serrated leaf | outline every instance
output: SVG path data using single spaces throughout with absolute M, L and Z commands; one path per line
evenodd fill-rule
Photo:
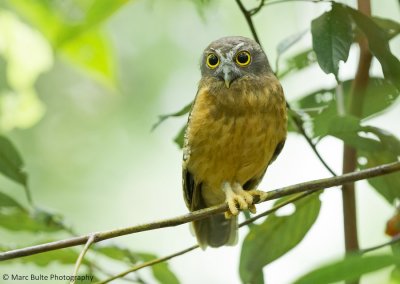
M 332 283 L 342 281 L 344 280 L 349 281 L 356 279 L 363 275 L 392 265 L 396 262 L 396 258 L 391 255 L 382 255 L 368 256 L 354 255 L 345 258 L 345 259 L 323 266 L 315 270 L 310 272 L 296 280 L 294 283 L 297 284 L 322 283 Z
M 378 60 L 381 64 L 384 76 L 388 79 L 400 90 L 400 63 L 399 59 L 395 57 L 392 53 L 390 49 L 389 43 L 389 39 L 385 31 L 369 17 L 365 15 L 354 9 L 347 7 L 346 9 L 353 19 L 359 29 L 364 33 L 368 40 L 369 48 L 371 52 Z
M 23 162 L 20 155 L 17 150 L 13 145 L 10 140 L 3 136 L 0 136 L 0 173 L 17 182 L 26 187 L 27 185 L 27 176 L 23 169 Z
M 163 122 L 167 119 L 173 117 L 177 117 L 182 116 L 188 113 L 189 113 L 190 110 L 193 103 L 194 102 L 190 102 L 190 103 L 186 105 L 179 110 L 173 113 L 161 115 L 159 115 L 158 120 L 153 126 L 152 129 L 153 130 L 156 128 Z
M 286 216 L 278 216 L 274 214 L 270 215 L 263 223 L 252 227 L 246 237 L 243 243 L 241 253 L 239 270 L 241 279 L 244 283 L 253 283 L 257 278 L 263 267 L 282 256 L 296 246 L 304 237 L 317 219 L 320 209 L 321 203 L 319 199 L 319 195 L 312 195 L 295 203 L 296 210 L 293 214 Z
M 313 48 L 317 56 L 318 63 L 323 71 L 328 74 L 333 73 L 337 79 L 338 76 L 339 66 L 339 62 L 342 61 L 346 62 L 349 54 L 350 47 L 353 41 L 353 37 L 351 21 L 348 15 L 344 5 L 335 3 L 332 4 L 332 10 L 325 13 L 312 21 L 311 26 L 312 39 L 313 43 Z
M 158 281 L 159 283 L 164 284 L 179 284 L 180 282 L 173 272 L 171 271 L 167 262 L 162 262 L 151 266 L 151 267 L 153 275 Z M 153 254 L 145 253 L 138 253 L 137 255 L 144 261 L 149 261 L 153 259 L 157 258 L 157 256 Z

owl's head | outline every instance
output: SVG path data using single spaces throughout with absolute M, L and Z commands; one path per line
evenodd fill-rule
M 204 51 L 201 61 L 201 73 L 203 77 L 212 77 L 218 80 L 228 88 L 237 80 L 244 78 L 258 78 L 261 76 L 272 72 L 267 58 L 260 45 L 253 40 L 245 37 L 235 36 L 233 37 L 224 37 L 212 42 Z

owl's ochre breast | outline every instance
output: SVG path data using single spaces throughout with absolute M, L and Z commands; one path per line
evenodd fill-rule
M 213 90 L 208 87 L 200 87 L 192 111 L 186 135 L 186 151 L 189 155 L 184 164 L 194 177 L 196 183 L 203 183 L 203 196 L 208 206 L 224 202 L 225 196 L 221 189 L 222 182 L 228 182 L 233 183 L 237 182 L 243 185 L 251 179 L 261 179 L 267 167 L 278 144 L 286 138 L 286 107 L 281 87 L 277 80 L 268 80 L 272 83 L 256 91 L 253 85 L 246 88 L 246 84 L 242 84 L 241 88 L 236 88 Z

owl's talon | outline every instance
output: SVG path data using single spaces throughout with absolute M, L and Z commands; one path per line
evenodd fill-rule
M 226 219 L 231 219 L 233 216 L 231 212 L 231 210 L 230 212 L 229 210 L 225 212 L 224 215 Z
M 248 209 L 251 213 L 255 214 L 257 212 L 256 209 L 255 205 L 253 204 L 251 204 Z
M 229 211 L 225 213 L 225 217 L 229 218 L 232 216 L 237 216 L 240 210 L 244 210 L 249 209 L 250 212 L 254 213 L 256 210 L 253 204 L 253 195 L 243 189 L 240 184 L 236 183 L 232 186 L 228 183 L 224 183 L 223 187 L 226 197 L 226 202 L 229 208 Z
M 253 201 L 256 203 L 266 200 L 268 196 L 268 194 L 267 192 L 255 189 L 251 190 L 249 190 L 248 193 L 253 197 Z

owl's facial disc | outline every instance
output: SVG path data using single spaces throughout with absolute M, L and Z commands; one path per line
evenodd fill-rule
M 226 87 L 229 88 L 234 80 L 238 79 L 242 75 L 239 69 L 235 64 L 233 61 L 234 53 L 235 55 L 236 50 L 240 48 L 242 44 L 240 44 L 232 50 L 226 54 L 225 55 L 218 49 L 213 50 L 217 55 L 220 61 L 220 63 L 216 71 L 216 76 L 222 80 L 224 81 Z

